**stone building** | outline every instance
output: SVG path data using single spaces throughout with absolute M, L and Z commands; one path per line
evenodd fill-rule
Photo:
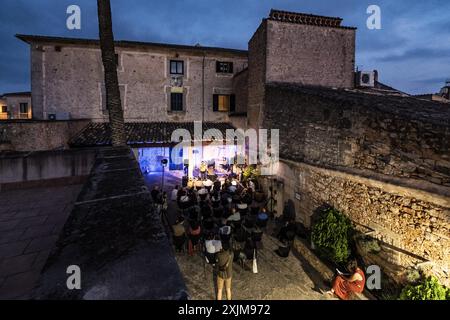
M 146 122 L 159 121 L 190 122 L 197 120 L 224 122 L 229 120 L 228 114 L 234 110 L 234 97 L 232 89 L 233 75 L 239 72 L 247 66 L 247 51 L 231 49 L 164 44 L 118 41 L 116 45 L 118 73 L 124 115 L 127 122 Z M 106 108 L 104 86 L 104 77 L 99 42 L 95 40 L 74 39 L 36 36 L 18 35 L 18 38 L 30 44 L 31 56 L 31 82 L 35 119 L 89 119 L 93 121 L 107 121 L 108 115 Z
M 9 120 L 11 119 L 28 120 L 32 118 L 31 92 L 18 92 L 16 93 L 7 93 L 0 97 L 0 120 Z

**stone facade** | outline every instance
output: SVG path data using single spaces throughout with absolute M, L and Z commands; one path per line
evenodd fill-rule
M 118 42 L 116 48 L 118 59 L 118 74 L 122 97 L 122 102 L 126 121 L 181 121 L 186 122 L 202 119 L 202 110 L 203 104 L 205 109 L 204 121 L 228 121 L 228 112 L 213 112 L 213 94 L 232 94 L 232 84 L 233 74 L 239 72 L 247 66 L 247 51 L 226 49 L 148 44 L 125 42 Z M 33 102 L 35 106 L 34 115 L 36 119 L 46 119 L 49 114 L 61 113 L 70 114 L 71 119 L 91 119 L 95 121 L 106 121 L 108 117 L 104 104 L 103 74 L 100 48 L 97 41 L 44 37 L 18 36 L 31 45 L 31 58 Z M 181 84 L 174 85 L 170 71 L 170 60 L 184 61 L 184 74 L 182 78 L 181 90 L 184 94 L 184 110 L 180 112 L 170 111 L 170 89 Z M 233 63 L 233 73 L 216 73 L 216 61 Z
M 263 110 L 265 89 L 264 85 L 266 81 L 266 74 L 267 62 L 266 57 L 267 35 L 267 26 L 266 28 L 267 21 L 263 19 L 263 21 L 253 36 L 250 40 L 248 45 L 249 49 L 249 56 L 248 93 L 247 114 L 249 127 L 258 128 L 261 126 L 261 122 Z
M 266 82 L 280 82 L 297 83 L 303 85 L 313 85 L 326 87 L 349 88 L 354 87 L 355 45 L 355 29 L 351 28 L 318 26 L 276 21 L 268 19 L 266 25 L 267 30 L 266 39 L 266 66 Z
M 271 82 L 288 83 L 295 83 L 301 85 L 311 85 L 325 87 L 354 88 L 355 46 L 356 29 L 354 28 L 340 26 L 340 18 L 337 23 L 331 18 L 288 13 L 293 16 L 286 21 L 282 19 L 274 19 L 274 14 L 285 14 L 272 10 L 269 19 L 263 19 L 261 24 L 249 42 L 248 109 L 249 126 L 255 128 L 261 127 L 265 111 L 265 90 L 264 85 Z M 308 19 L 317 19 L 317 25 L 309 24 Z

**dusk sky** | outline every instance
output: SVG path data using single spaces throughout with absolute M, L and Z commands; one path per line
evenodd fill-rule
M 437 92 L 443 86 L 445 79 L 450 78 L 450 0 L 433 0 L 423 1 L 399 0 L 230 0 L 112 0 L 113 21 L 116 40 L 132 40 L 168 43 L 225 47 L 247 49 L 248 42 L 263 18 L 267 17 L 271 8 L 283 10 L 342 17 L 345 25 L 358 27 L 357 36 L 356 64 L 363 70 L 377 69 L 380 74 L 380 81 L 406 92 L 415 94 Z M 28 34 L 89 38 L 98 38 L 96 0 L 1 0 L 0 21 L 0 93 L 30 90 L 29 46 L 14 37 L 17 33 Z M 72 4 L 80 5 L 82 12 L 82 30 L 70 31 L 66 28 L 66 8 Z M 366 10 L 371 3 L 381 7 L 382 30 L 369 30 L 366 26 L 367 15 Z

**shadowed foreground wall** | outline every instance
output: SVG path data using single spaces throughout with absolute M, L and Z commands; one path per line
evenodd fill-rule
M 33 295 L 37 299 L 113 300 L 144 299 L 187 299 L 186 288 L 159 216 L 153 208 L 150 193 L 145 185 L 139 166 L 131 150 L 127 148 L 107 148 L 100 151 L 88 180 L 80 194 L 59 238 L 44 268 L 38 285 Z M 72 265 L 79 266 L 81 271 L 81 290 L 68 290 L 66 284 L 67 278 L 66 269 Z

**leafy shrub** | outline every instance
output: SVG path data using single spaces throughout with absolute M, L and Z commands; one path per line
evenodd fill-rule
M 257 167 L 253 166 L 247 166 L 244 170 L 243 172 L 244 180 L 253 179 L 257 179 L 260 175 L 260 173 Z
M 358 238 L 358 242 L 361 249 L 364 253 L 379 253 L 381 250 L 378 240 L 375 239 L 367 236 L 363 237 Z
M 406 281 L 410 284 L 415 284 L 421 280 L 422 276 L 419 271 L 414 269 L 411 269 L 407 271 L 406 276 Z
M 348 261 L 351 254 L 351 244 L 353 233 L 353 228 L 350 219 L 335 209 L 329 207 L 322 215 L 312 229 L 312 241 L 322 255 L 338 265 L 346 263 Z
M 446 300 L 448 297 L 448 289 L 441 285 L 436 277 L 431 276 L 426 279 L 421 283 L 417 285 L 409 285 L 405 287 L 402 291 L 400 295 L 400 300 Z

